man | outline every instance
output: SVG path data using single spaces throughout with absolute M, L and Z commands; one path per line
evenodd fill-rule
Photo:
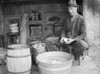
M 72 53 L 76 61 L 77 60 L 78 60 L 83 53 L 83 51 L 87 49 L 88 47 L 88 45 L 85 41 L 86 35 L 86 31 L 85 22 L 83 16 L 82 16 L 77 13 L 77 9 L 78 5 L 77 5 L 75 0 L 70 0 L 72 1 L 69 1 L 68 7 L 68 11 L 70 14 L 69 18 L 65 19 L 64 22 L 64 27 L 63 29 L 60 37 L 51 37 L 47 38 L 45 42 L 46 42 L 47 47 L 47 51 L 65 51 L 65 53 L 68 49 L 68 48 L 71 49 L 71 53 Z M 60 50 L 58 47 L 61 46 L 66 48 L 67 49 L 62 50 L 64 49 Z

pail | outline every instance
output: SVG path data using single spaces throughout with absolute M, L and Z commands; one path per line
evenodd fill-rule
M 18 30 L 19 28 L 17 23 L 16 23 L 9 25 L 10 31 L 14 33 L 20 31 Z
M 53 51 L 51 52 L 45 52 L 41 54 L 40 54 L 36 57 L 39 69 L 41 74 L 70 74 L 71 73 L 72 61 L 72 57 L 74 57 L 70 54 L 63 52 L 57 51 Z
M 12 27 L 11 29 L 10 27 L 11 32 L 14 32 L 12 33 L 17 32 L 20 31 L 18 29 L 20 28 L 16 27 Z
M 31 68 L 31 56 L 29 47 L 25 44 L 12 44 L 14 45 L 9 45 L 7 51 L 7 69 L 9 73 L 10 74 L 14 74 L 12 73 L 17 74 L 15 73 L 22 74 L 30 74 Z

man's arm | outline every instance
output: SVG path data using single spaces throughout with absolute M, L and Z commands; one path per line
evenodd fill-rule
M 80 31 L 80 35 L 75 38 L 76 42 L 77 41 L 83 40 L 86 36 L 86 26 L 85 21 L 86 20 L 82 19 L 82 23 L 81 23 L 79 31 Z

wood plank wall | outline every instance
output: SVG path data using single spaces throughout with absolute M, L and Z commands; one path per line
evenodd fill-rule
M 39 13 L 40 11 L 44 22 L 45 19 L 45 24 L 44 25 L 51 23 L 47 20 L 51 17 L 54 16 L 58 16 L 62 19 L 61 20 L 65 17 L 66 14 L 66 17 L 68 13 L 67 10 L 67 4 L 60 4 L 54 3 L 52 4 L 33 4 L 21 5 L 19 4 L 15 5 L 17 4 L 9 5 L 9 4 L 4 6 L 3 10 L 4 18 L 4 33 L 5 35 L 10 31 L 9 28 L 10 23 L 11 25 L 10 20 L 13 19 L 19 19 L 19 23 L 21 19 L 21 16 L 25 13 L 29 15 L 31 12 L 31 11 L 35 9 L 39 11 Z
M 43 13 L 47 13 L 50 12 L 48 13 L 52 12 L 50 13 L 59 12 L 65 12 L 66 10 L 65 6 L 66 8 L 66 4 L 31 4 L 33 5 L 29 4 L 31 5 L 13 5 L 5 6 L 4 9 L 4 15 L 19 15 L 25 13 L 30 13 L 32 9 L 33 10 L 36 9 L 41 12 Z

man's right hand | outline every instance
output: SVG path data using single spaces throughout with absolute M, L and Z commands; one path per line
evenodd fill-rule
M 60 43 L 64 43 L 64 39 L 63 36 L 60 40 Z

